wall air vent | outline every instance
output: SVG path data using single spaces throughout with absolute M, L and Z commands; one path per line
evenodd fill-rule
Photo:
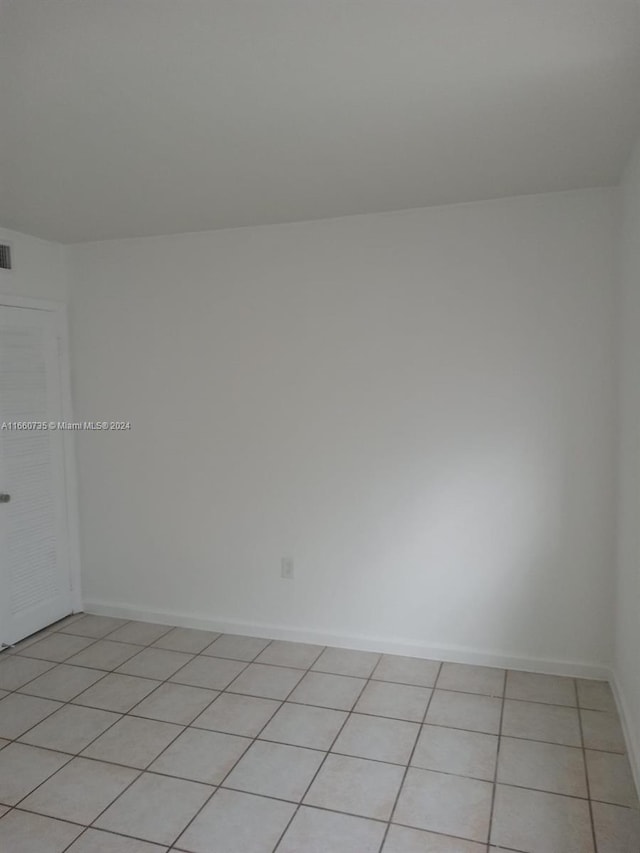
M 6 244 L 0 244 L 0 269 L 10 270 L 12 269 L 11 256 L 11 249 L 10 245 Z

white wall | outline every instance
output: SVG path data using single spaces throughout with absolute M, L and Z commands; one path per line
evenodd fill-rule
M 78 435 L 85 599 L 90 607 L 150 616 L 166 613 L 178 621 L 370 647 L 594 673 L 612 657 L 614 519 L 613 234 L 617 210 L 615 190 L 587 190 L 319 222 L 80 245 L 69 248 L 74 402 L 78 419 L 131 420 L 131 432 Z M 295 558 L 296 580 L 279 577 L 281 555 Z
M 621 352 L 619 385 L 620 393 L 619 497 L 618 504 L 618 556 L 615 671 L 619 696 L 626 725 L 628 743 L 638 782 L 640 787 L 640 140 L 624 175 L 621 195 L 622 209 L 620 255 L 620 338 Z
M 62 245 L 6 229 L 0 228 L 0 242 L 11 244 L 13 267 L 11 271 L 0 270 L 0 294 L 61 301 L 67 301 L 67 273 Z

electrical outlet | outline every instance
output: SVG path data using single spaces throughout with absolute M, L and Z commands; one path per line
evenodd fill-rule
M 294 562 L 292 557 L 283 557 L 281 561 L 281 577 L 284 579 L 294 579 Z

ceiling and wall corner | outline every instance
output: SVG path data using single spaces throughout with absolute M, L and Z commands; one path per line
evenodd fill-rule
M 8 295 L 66 302 L 68 294 L 68 275 L 64 253 L 64 247 L 56 243 L 0 227 L 0 243 L 11 245 L 12 267 L 11 271 L 0 269 L 0 295 Z

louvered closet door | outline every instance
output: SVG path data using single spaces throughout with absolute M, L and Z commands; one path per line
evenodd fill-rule
M 0 565 L 0 642 L 13 643 L 66 615 L 72 611 L 70 584 L 64 470 L 63 433 L 58 430 L 29 428 L 20 426 L 63 421 L 62 413 L 57 328 L 54 312 L 22 308 L 0 307 L 0 458 Z

